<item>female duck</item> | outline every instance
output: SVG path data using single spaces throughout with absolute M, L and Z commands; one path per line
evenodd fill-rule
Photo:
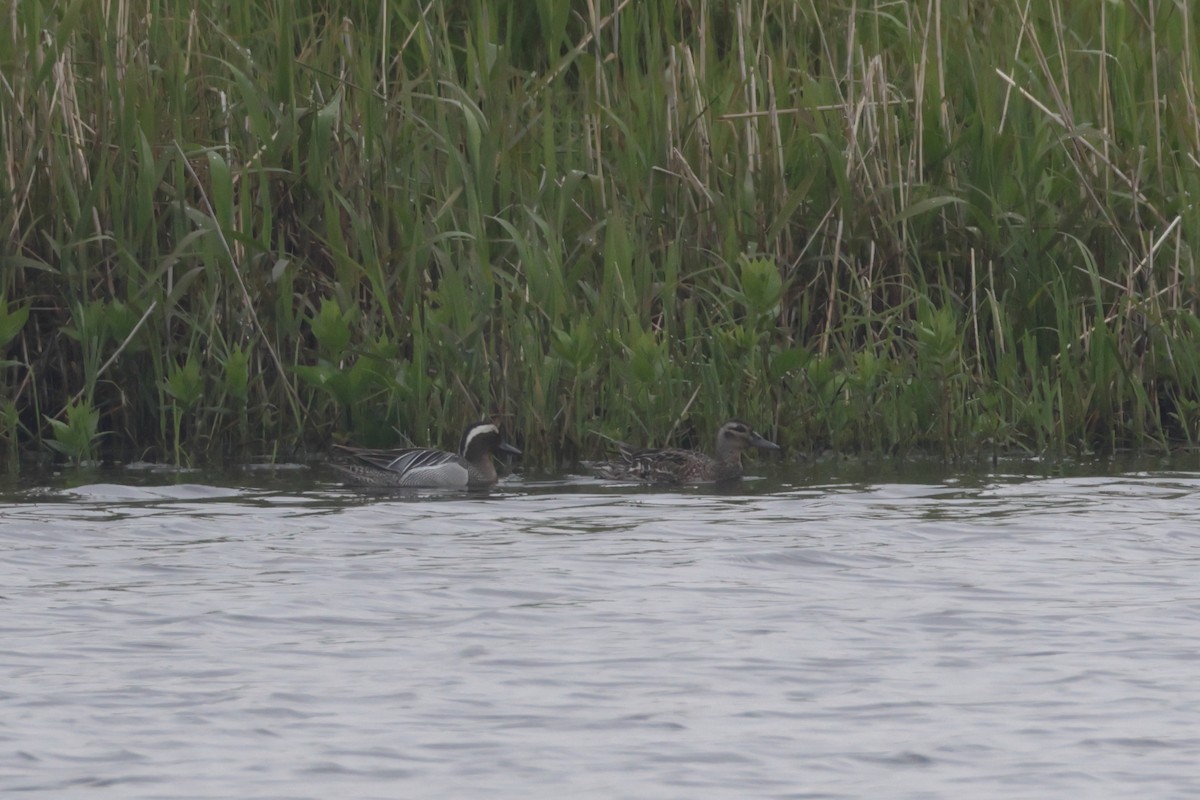
M 456 489 L 489 487 L 499 479 L 491 456 L 505 453 L 520 455 L 520 450 L 504 441 L 496 425 L 489 422 L 477 422 L 468 426 L 463 433 L 458 453 L 420 448 L 389 450 L 374 450 L 338 445 L 334 447 L 352 456 L 354 462 L 332 465 L 358 484 L 404 488 L 439 488 Z
M 619 480 L 633 480 L 655 484 L 681 484 L 731 481 L 739 479 L 743 473 L 741 457 L 743 451 L 751 446 L 765 450 L 780 450 L 779 446 L 758 434 L 744 421 L 733 419 L 723 424 L 717 433 L 715 458 L 698 451 L 678 449 L 654 449 L 636 450 L 623 443 L 619 444 L 621 459 L 596 466 L 596 474 L 600 477 Z

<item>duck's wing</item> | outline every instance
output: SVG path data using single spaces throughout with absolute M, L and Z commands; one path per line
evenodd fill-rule
M 455 454 L 444 451 L 422 448 L 391 450 L 374 450 L 342 446 L 338 448 L 353 457 L 357 463 L 337 466 L 347 473 L 361 479 L 370 474 L 370 482 L 405 487 L 466 487 L 469 480 L 468 466 L 462 458 Z
M 692 451 L 676 449 L 652 449 L 634 450 L 627 445 L 620 447 L 620 459 L 596 465 L 595 472 L 599 477 L 617 480 L 628 480 L 659 484 L 677 484 L 684 481 L 689 470 L 689 466 L 695 458 L 703 456 Z
M 697 458 L 705 458 L 702 454 L 693 451 L 678 449 L 661 449 L 657 450 L 641 450 L 629 456 L 633 471 L 645 482 L 663 484 L 678 484 L 687 480 L 688 474 Z

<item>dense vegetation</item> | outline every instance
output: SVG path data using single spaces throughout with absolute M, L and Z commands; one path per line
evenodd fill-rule
M 0 443 L 10 464 L 51 447 L 68 457 L 190 461 L 304 454 L 338 440 L 453 444 L 464 422 L 491 415 L 542 465 L 603 449 L 608 436 L 649 443 L 692 438 L 703 447 L 723 417 L 738 414 L 793 450 L 1065 453 L 1194 444 L 1200 436 L 1200 325 L 1195 244 L 1200 233 L 1200 38 L 1189 2 L 692 0 L 452 0 L 314 3 L 307 0 L 21 0 L 0 35 L 0 226 Z

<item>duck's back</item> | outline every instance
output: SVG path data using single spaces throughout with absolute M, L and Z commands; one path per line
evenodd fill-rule
M 458 455 L 443 451 L 421 448 L 392 451 L 347 450 L 355 457 L 356 462 L 334 465 L 341 471 L 360 483 L 369 485 L 417 488 L 465 488 L 471 483 L 471 472 L 468 464 Z
M 723 465 L 702 452 L 682 449 L 634 450 L 621 448 L 622 461 L 606 464 L 598 473 L 603 477 L 625 480 L 634 480 L 656 484 L 674 484 L 703 483 L 730 479 L 740 476 L 740 465 Z

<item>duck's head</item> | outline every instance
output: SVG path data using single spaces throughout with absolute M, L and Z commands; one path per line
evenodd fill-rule
M 779 450 L 780 446 L 768 440 L 752 429 L 751 425 L 741 420 L 733 419 L 724 423 L 718 431 L 716 447 L 718 456 L 729 454 L 739 454 L 750 446 L 765 450 Z
M 469 461 L 474 461 L 488 454 L 500 455 L 504 453 L 515 455 L 521 455 L 521 450 L 505 442 L 497 426 L 490 422 L 478 422 L 470 425 L 466 428 L 462 436 L 459 452 L 462 457 Z

